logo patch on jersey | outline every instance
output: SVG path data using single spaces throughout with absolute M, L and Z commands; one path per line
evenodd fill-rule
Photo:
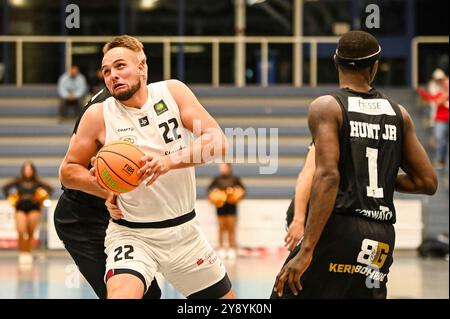
M 120 140 L 128 142 L 134 144 L 136 144 L 137 140 L 136 136 L 128 135 L 126 136 L 124 136 L 120 137 Z
M 160 100 L 159 102 L 154 105 L 154 109 L 156 113 L 158 116 L 162 114 L 167 111 L 168 111 L 168 109 L 166 105 L 163 100 Z
M 359 97 L 348 97 L 348 112 L 354 112 L 361 113 L 371 115 L 382 115 L 397 116 L 389 101 L 385 99 L 363 99 Z
M 121 128 L 117 129 L 117 132 L 129 132 L 134 131 L 134 128 L 130 127 L 126 128 Z
M 145 117 L 139 118 L 139 122 L 141 127 L 145 127 L 145 126 L 149 125 L 149 121 L 147 116 L 143 116 Z

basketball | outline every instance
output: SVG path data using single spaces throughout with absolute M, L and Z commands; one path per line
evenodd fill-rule
M 105 188 L 115 193 L 124 193 L 132 191 L 139 185 L 138 181 L 141 176 L 138 170 L 143 165 L 140 165 L 140 158 L 145 155 L 136 145 L 123 141 L 118 141 L 106 145 L 97 152 L 95 168 L 97 181 Z

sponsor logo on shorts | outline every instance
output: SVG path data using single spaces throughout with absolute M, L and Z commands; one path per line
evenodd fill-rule
M 393 217 L 393 212 L 388 209 L 390 208 L 380 205 L 379 210 L 378 210 L 356 209 L 355 212 L 365 217 L 377 220 L 386 221 L 390 221 Z
M 353 275 L 355 273 L 363 275 L 373 280 L 376 280 L 382 282 L 384 281 L 387 275 L 379 271 L 372 266 L 365 266 L 348 264 L 344 264 L 330 263 L 329 266 L 329 272 L 338 273 L 348 273 Z
M 217 261 L 218 257 L 217 256 L 213 250 L 209 250 L 204 256 L 200 258 L 198 258 L 196 262 L 198 266 L 202 265 L 204 262 L 208 262 L 209 264 L 213 264 Z
M 367 288 L 380 288 L 380 282 L 385 282 L 387 274 L 380 271 L 386 260 L 390 251 L 390 248 L 388 244 L 368 239 L 364 239 L 362 242 L 361 249 L 357 257 L 357 264 L 330 263 L 328 269 L 329 272 L 336 273 L 361 274 L 360 275 L 366 276 L 366 284 Z

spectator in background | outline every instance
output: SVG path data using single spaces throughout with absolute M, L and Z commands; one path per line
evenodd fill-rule
M 432 96 L 439 92 L 441 86 L 439 82 L 443 79 L 445 78 L 445 74 L 443 70 L 439 68 L 438 68 L 433 71 L 431 80 L 429 82 L 427 88 L 428 94 L 429 92 Z M 429 103 L 428 101 L 429 109 L 430 122 L 429 125 L 430 127 L 434 127 L 435 122 L 435 118 L 437 106 L 435 102 L 431 101 Z
M 87 92 L 88 92 L 88 88 L 86 78 L 81 74 L 78 66 L 72 65 L 69 71 L 60 76 L 58 83 L 58 94 L 61 99 L 60 110 L 60 116 L 62 120 L 68 116 L 69 107 L 73 112 L 72 116 L 77 118 L 81 110 L 81 107 L 84 103 L 83 99 Z
M 34 239 L 34 231 L 40 220 L 41 214 L 41 210 L 44 201 L 52 191 L 52 187 L 40 180 L 38 177 L 36 169 L 33 163 L 28 161 L 22 165 L 20 177 L 9 182 L 2 188 L 5 195 L 16 210 L 15 218 L 18 235 L 19 264 L 29 264 L 33 262 L 32 254 Z
M 436 87 L 434 92 L 427 91 L 423 88 L 419 88 L 418 91 L 421 97 L 425 100 L 434 103 L 436 106 L 436 110 L 434 114 L 434 121 L 436 145 L 435 162 L 435 169 L 444 169 L 446 162 L 446 158 L 448 146 L 449 132 L 449 80 L 445 73 L 442 70 L 438 69 L 433 74 L 433 81 L 437 87 Z
M 245 195 L 245 188 L 239 178 L 233 175 L 231 164 L 227 163 L 221 163 L 219 167 L 220 175 L 214 179 L 208 188 L 208 198 L 215 206 L 217 210 L 219 229 L 219 248 L 218 253 L 221 258 L 227 257 L 233 260 L 236 256 L 236 247 L 237 249 L 236 238 L 237 210 L 237 205 Z M 225 250 L 224 241 L 225 235 L 227 235 L 228 245 L 228 251 Z

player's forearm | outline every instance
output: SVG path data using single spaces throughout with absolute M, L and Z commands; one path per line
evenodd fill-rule
M 296 185 L 296 189 L 294 201 L 294 216 L 292 220 L 302 222 L 303 226 L 306 219 L 306 213 L 308 204 L 310 199 L 311 193 L 312 181 L 313 183 L 312 177 L 314 173 L 306 169 L 303 169 L 298 178 Z
M 302 183 L 297 183 L 294 202 L 294 212 L 293 221 L 301 222 L 304 225 L 306 219 L 306 215 L 307 207 L 310 196 L 310 188 L 306 189 L 304 184 L 300 185 L 298 185 Z
M 340 179 L 339 172 L 336 170 L 326 172 L 322 172 L 318 170 L 314 177 L 311 197 L 310 202 L 310 208 L 305 229 L 305 233 L 301 249 L 307 252 L 313 252 L 313 251 L 332 212 L 336 198 Z
M 427 177 L 423 179 L 418 179 L 420 178 L 413 179 L 406 174 L 399 174 L 396 179 L 395 184 L 395 191 L 404 193 L 417 194 L 424 194 L 431 195 L 435 193 L 437 186 L 437 180 L 432 176 Z
M 95 177 L 92 176 L 86 168 L 78 164 L 74 164 L 68 163 L 64 164 L 60 167 L 59 176 L 60 180 L 63 186 L 70 189 L 79 190 L 104 199 L 108 198 L 108 191 L 100 187 L 98 183 L 95 182 Z
M 169 155 L 171 162 L 171 168 L 174 169 L 184 168 L 206 163 L 218 157 L 224 157 L 228 148 L 227 140 L 224 134 L 221 132 L 208 133 L 204 133 L 192 142 L 188 147 L 177 152 Z

